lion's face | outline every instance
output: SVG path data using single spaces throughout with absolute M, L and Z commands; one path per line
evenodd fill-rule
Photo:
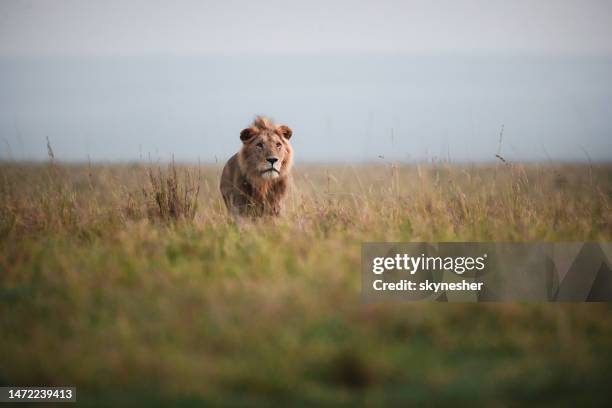
M 242 169 L 253 182 L 272 180 L 288 174 L 291 166 L 292 152 L 289 140 L 292 134 L 291 129 L 283 125 L 277 126 L 269 124 L 264 128 L 256 127 L 252 127 L 242 130 L 240 137 L 243 142 L 243 146 L 240 153 L 240 161 Z

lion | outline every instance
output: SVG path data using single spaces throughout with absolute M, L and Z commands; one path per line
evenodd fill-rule
M 289 140 L 292 135 L 292 131 L 287 125 L 276 125 L 267 117 L 257 116 L 251 126 L 241 131 L 240 136 L 242 143 L 241 149 L 228 160 L 223 169 L 220 182 L 220 189 L 226 206 L 229 212 L 234 215 L 259 217 L 264 215 L 279 216 L 282 211 L 289 187 L 293 153 Z

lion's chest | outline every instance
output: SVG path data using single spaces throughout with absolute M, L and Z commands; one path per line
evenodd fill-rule
M 285 189 L 286 184 L 284 180 L 280 180 L 276 182 L 267 184 L 256 188 L 247 180 L 243 179 L 240 184 L 241 186 L 240 190 L 246 202 L 247 206 L 259 213 L 270 213 L 275 214 L 280 211 L 280 204 L 284 197 L 286 188 Z

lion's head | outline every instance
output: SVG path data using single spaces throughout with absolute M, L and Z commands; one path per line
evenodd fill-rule
M 292 135 L 292 131 L 288 126 L 282 125 L 275 125 L 271 120 L 260 116 L 256 118 L 251 126 L 241 131 L 240 138 L 243 143 L 239 156 L 239 162 L 241 170 L 249 179 L 253 183 L 260 183 L 274 180 L 288 175 L 292 164 L 292 150 L 289 140 Z

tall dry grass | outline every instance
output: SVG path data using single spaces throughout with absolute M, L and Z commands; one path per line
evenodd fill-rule
M 542 165 L 454 165 L 441 163 L 409 166 L 386 165 L 342 166 L 304 166 L 296 171 L 293 190 L 285 216 L 273 225 L 310 232 L 347 228 L 350 233 L 367 233 L 371 239 L 390 240 L 607 240 L 612 235 L 610 229 L 610 165 L 591 166 L 564 164 Z M 208 166 L 160 165 L 87 166 L 61 165 L 51 162 L 46 165 L 2 164 L 1 232 L 3 236 L 39 233 L 43 231 L 72 233 L 86 230 L 101 223 L 121 228 L 143 218 L 153 222 L 185 221 L 200 227 L 225 227 L 229 221 L 217 187 L 220 169 Z
M 148 183 L 143 186 L 140 194 L 128 192 L 124 214 L 131 219 L 140 219 L 146 214 L 149 220 L 154 222 L 160 220 L 167 223 L 172 222 L 193 221 L 197 210 L 201 178 L 200 169 L 194 170 L 187 168 L 178 169 L 173 160 L 168 166 L 166 171 L 162 171 L 161 167 L 147 169 Z

